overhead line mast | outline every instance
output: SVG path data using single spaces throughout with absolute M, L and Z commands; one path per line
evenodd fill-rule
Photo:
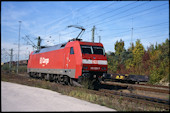
M 21 22 L 23 21 L 19 21 L 19 33 L 18 46 L 18 56 L 17 69 L 17 74 L 19 73 L 19 69 L 18 71 L 19 65 L 19 59 L 20 47 L 20 34 Z
M 96 28 L 94 27 L 96 26 L 93 26 L 92 31 L 92 42 L 94 42 L 94 33 Z
M 133 17 L 132 20 L 132 26 L 131 30 L 132 28 L 131 37 L 131 44 L 132 44 L 133 32 Z

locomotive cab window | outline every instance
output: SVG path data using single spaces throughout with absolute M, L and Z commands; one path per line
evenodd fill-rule
M 92 50 L 91 46 L 86 45 L 82 45 L 81 48 L 82 53 L 85 54 L 92 54 Z
M 104 55 L 104 51 L 103 47 L 95 46 L 93 46 L 93 53 L 94 51 L 93 55 L 94 54 Z
M 105 52 L 103 47 L 99 46 L 95 46 L 85 45 L 81 45 L 81 48 L 82 54 L 92 54 L 105 55 Z
M 74 50 L 72 46 L 70 49 L 70 54 L 74 54 Z

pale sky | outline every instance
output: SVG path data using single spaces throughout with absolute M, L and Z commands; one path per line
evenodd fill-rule
M 9 61 L 10 56 L 6 53 L 10 53 L 9 49 L 14 48 L 14 55 L 13 60 L 17 60 L 18 47 L 19 27 L 19 22 L 17 21 L 22 21 L 21 26 L 20 45 L 20 60 L 28 59 L 28 54 L 33 50 L 32 46 L 27 44 L 27 42 L 23 39 L 27 34 L 31 41 L 37 46 L 37 41 L 36 39 L 39 35 L 43 40 L 42 45 L 50 46 L 66 42 L 70 39 L 74 38 L 78 35 L 81 30 L 74 28 L 67 28 L 67 26 L 72 25 L 78 25 L 82 26 L 86 29 L 84 33 L 81 38 L 85 41 L 91 41 L 92 33 L 91 29 L 95 24 L 95 42 L 99 42 L 99 36 L 101 36 L 101 43 L 103 43 L 106 52 L 110 51 L 115 52 L 114 44 L 121 39 L 125 42 L 125 46 L 126 50 L 130 45 L 131 40 L 135 44 L 136 39 L 140 39 L 145 49 L 152 44 L 160 44 L 166 40 L 169 36 L 169 1 L 61 1 L 43 2 L 39 1 L 33 2 L 34 1 L 12 2 L 11 1 L 7 2 L 3 1 L 1 4 L 1 62 Z M 133 28 L 133 36 L 132 33 L 132 26 Z

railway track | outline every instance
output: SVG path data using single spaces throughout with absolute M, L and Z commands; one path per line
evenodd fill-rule
M 98 92 L 104 93 L 106 95 L 111 96 L 115 95 L 113 96 L 120 96 L 124 98 L 125 100 L 137 102 L 138 103 L 151 105 L 152 104 L 158 107 L 168 110 L 170 109 L 170 105 L 168 104 L 170 104 L 169 100 L 156 98 L 145 96 L 138 95 L 136 94 L 132 94 L 120 92 L 111 90 L 102 89 Z
M 111 98 L 117 98 L 118 100 L 120 99 L 122 101 L 133 102 L 138 104 L 142 104 L 150 106 L 154 106 L 155 108 L 159 108 L 163 109 L 168 110 L 170 109 L 169 100 L 162 99 L 149 97 L 145 96 L 144 96 L 133 94 L 124 93 L 116 91 L 104 89 L 100 89 L 99 91 L 91 90 L 88 91 L 88 93 L 92 93 L 97 95 L 110 97 Z
M 148 101 L 160 103 L 168 105 L 170 104 L 169 100 L 156 98 L 145 96 L 134 94 L 120 92 L 116 91 L 112 91 L 103 89 L 99 90 L 102 92 L 110 93 L 110 94 L 123 96 L 132 98 L 145 100 Z
M 145 85 L 141 84 L 132 84 L 122 83 L 114 82 L 110 82 L 106 81 L 108 82 L 101 82 L 101 84 L 104 84 L 117 86 L 126 87 L 127 89 L 134 90 L 141 90 L 145 91 L 154 92 L 161 93 L 170 94 L 169 87 L 165 86 L 150 85 L 146 85 L 145 83 Z
M 165 88 L 169 89 L 169 86 L 163 86 L 157 85 L 145 84 L 137 84 L 135 85 L 141 86 L 145 86 L 154 87 L 161 88 Z

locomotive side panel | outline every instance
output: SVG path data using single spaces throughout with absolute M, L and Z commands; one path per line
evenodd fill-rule
M 74 46 L 75 50 L 74 48 L 75 52 L 76 66 L 76 71 L 75 78 L 79 79 L 77 78 L 82 75 L 82 57 L 81 50 L 79 42 L 77 42 L 77 44 L 76 42 Z
M 63 56 L 64 56 L 62 51 L 64 50 L 56 50 L 54 51 L 53 51 L 41 53 L 31 55 L 30 62 L 31 64 L 29 68 L 44 69 L 63 69 Z
M 66 47 L 66 49 L 67 47 L 69 52 L 67 52 L 67 54 L 69 53 L 69 55 L 67 55 L 69 57 L 65 60 L 67 61 L 68 59 L 68 69 L 74 69 L 75 70 L 75 74 L 74 78 L 79 78 L 77 77 L 82 75 L 82 58 L 79 42 L 77 41 L 73 41 L 75 42 L 69 42 Z
M 28 64 L 28 73 L 31 72 L 43 73 L 56 74 L 67 75 L 72 78 L 75 78 L 75 68 L 68 68 L 69 64 L 69 55 L 70 57 L 69 51 L 70 53 L 69 48 L 66 48 L 68 47 L 62 49 L 50 51 L 46 52 L 40 53 L 31 54 L 30 57 Z
M 75 78 L 75 75 L 76 71 L 74 67 L 75 67 L 75 63 L 73 64 L 70 63 L 72 62 L 76 62 L 74 60 L 76 59 L 70 59 L 71 55 L 70 54 L 70 48 L 68 47 L 67 46 L 64 50 L 64 55 L 63 59 L 64 57 L 63 63 L 64 61 L 64 68 L 63 69 L 64 73 L 61 74 L 66 75 L 67 75 L 72 78 Z

